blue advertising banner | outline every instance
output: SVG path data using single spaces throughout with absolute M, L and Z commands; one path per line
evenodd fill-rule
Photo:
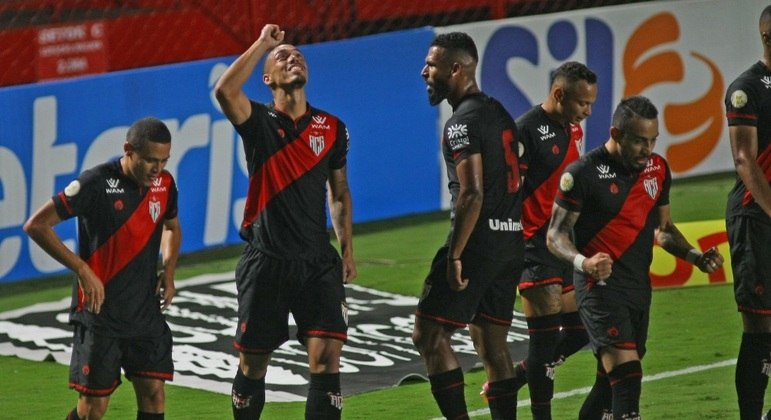
M 214 83 L 235 57 L 217 59 L 54 82 L 0 89 L 0 225 L 0 283 L 38 277 L 62 271 L 62 267 L 28 239 L 21 228 L 31 213 L 84 170 L 121 155 L 126 131 L 133 121 L 150 114 L 163 120 L 172 132 L 172 156 L 167 168 L 176 177 L 180 193 L 180 219 L 184 232 L 183 253 L 240 242 L 236 228 L 240 225 L 248 179 L 240 139 L 220 110 L 213 94 Z M 437 128 L 438 110 L 429 106 L 420 71 L 434 31 L 422 29 L 301 47 L 309 64 L 308 99 L 313 105 L 339 116 L 347 125 L 352 139 L 347 168 L 354 201 L 354 222 L 362 222 L 440 209 L 441 188 Z M 257 73 L 244 87 L 250 97 L 262 102 L 270 102 L 270 94 Z M 74 220 L 57 225 L 57 231 L 70 249 L 75 249 L 76 231 Z

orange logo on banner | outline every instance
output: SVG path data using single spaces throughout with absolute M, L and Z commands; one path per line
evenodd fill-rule
M 677 104 L 665 104 L 663 112 L 663 120 L 668 132 L 674 135 L 683 135 L 698 129 L 702 130 L 694 134 L 686 141 L 669 146 L 665 153 L 667 159 L 673 172 L 684 172 L 692 169 L 709 156 L 717 145 L 722 135 L 724 124 L 722 99 L 724 90 L 723 78 L 717 66 L 705 56 L 691 51 L 692 56 L 703 63 L 709 68 L 712 79 L 709 89 L 703 96 L 690 102 Z M 655 47 L 677 41 L 680 35 L 679 25 L 676 19 L 671 13 L 666 12 L 653 16 L 643 23 L 630 37 L 623 58 L 623 70 L 626 83 L 624 97 L 639 94 L 649 87 L 661 83 L 682 81 L 685 73 L 682 58 L 676 51 L 668 50 L 651 55 L 642 60 Z

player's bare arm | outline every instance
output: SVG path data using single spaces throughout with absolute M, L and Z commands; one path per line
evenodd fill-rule
M 724 259 L 717 249 L 713 247 L 703 253 L 693 247 L 686 239 L 676 226 L 671 218 L 670 205 L 658 206 L 658 225 L 655 232 L 657 242 L 669 253 L 683 259 L 696 266 L 703 272 L 711 273 L 719 269 L 723 265 Z
M 160 293 L 162 300 L 162 310 L 165 310 L 171 303 L 176 293 L 176 289 L 174 280 L 175 276 L 175 271 L 180 249 L 182 235 L 178 217 L 164 221 L 161 243 L 162 263 L 163 269 L 159 276 L 156 293 Z
M 771 218 L 771 188 L 763 172 L 757 163 L 757 148 L 758 144 L 756 127 L 750 126 L 729 126 L 729 137 L 736 171 L 746 187 L 752 195 L 754 199 L 767 215 Z
M 571 238 L 573 228 L 581 213 L 568 210 L 555 203 L 552 208 L 552 214 L 547 234 L 547 246 L 550 251 L 559 258 L 569 263 L 573 264 L 575 268 L 580 270 L 599 280 L 604 280 L 608 278 L 612 271 L 612 259 L 608 254 L 600 252 L 595 254 L 588 258 L 582 255 L 577 249 Z
M 350 283 L 357 275 L 357 271 L 353 255 L 352 226 L 352 200 L 347 179 L 346 167 L 331 171 L 329 181 L 328 203 L 332 225 L 341 248 L 341 253 L 343 264 L 343 282 Z
M 84 260 L 67 248 L 53 229 L 53 227 L 62 221 L 57 214 L 53 200 L 49 200 L 36 211 L 24 225 L 24 230 L 39 246 L 56 260 L 72 271 L 77 275 L 80 286 L 85 296 L 85 300 L 88 304 L 88 309 L 94 313 L 98 314 L 104 301 L 104 287 L 101 281 Z
M 276 24 L 267 24 L 263 28 L 259 37 L 247 50 L 232 63 L 219 79 L 215 87 L 215 95 L 224 113 L 231 122 L 236 125 L 240 124 L 247 120 L 251 113 L 251 107 L 250 100 L 243 91 L 243 86 L 250 77 L 259 61 L 265 52 L 280 44 L 284 40 L 285 33 Z
M 456 167 L 460 188 L 454 210 L 455 216 L 453 229 L 448 252 L 448 281 L 452 289 L 458 291 L 465 289 L 468 284 L 468 279 L 462 278 L 462 265 L 460 257 L 476 225 L 482 206 L 484 193 L 483 176 L 483 166 L 481 154 L 476 153 L 459 162 Z

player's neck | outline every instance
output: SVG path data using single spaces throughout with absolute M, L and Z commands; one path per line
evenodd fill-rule
M 278 89 L 273 92 L 274 105 L 277 109 L 295 119 L 296 119 L 303 115 L 307 112 L 307 102 L 305 93 L 303 89 L 298 89 L 288 90 Z
M 761 61 L 765 66 L 767 70 L 771 70 L 771 51 L 767 51 L 761 59 Z
M 463 99 L 470 95 L 480 93 L 481 91 L 478 86 L 474 80 L 467 80 L 465 84 L 459 89 L 455 92 L 448 95 L 447 99 L 448 105 L 449 103 L 454 110 L 463 100 Z
M 566 118 L 562 115 L 558 109 L 558 107 L 553 98 L 549 97 L 541 104 L 541 107 L 545 113 L 548 118 L 558 123 L 563 127 L 567 126 L 567 122 Z

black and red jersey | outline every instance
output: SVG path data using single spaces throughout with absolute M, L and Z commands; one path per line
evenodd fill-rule
M 771 71 L 763 62 L 757 62 L 730 84 L 725 97 L 726 114 L 729 126 L 747 125 L 757 128 L 757 162 L 764 174 L 767 181 L 771 184 Z M 737 176 L 736 184 L 730 193 L 727 205 L 727 216 L 742 215 L 754 215 L 763 219 L 768 219 L 764 211 L 756 204 L 740 177 Z
M 600 251 L 609 254 L 614 261 L 611 276 L 602 286 L 597 286 L 593 279 L 588 279 L 583 273 L 575 273 L 574 279 L 577 293 L 596 287 L 603 287 L 617 292 L 626 297 L 629 303 L 647 306 L 650 302 L 651 288 L 649 274 L 654 242 L 654 231 L 657 226 L 658 217 L 657 208 L 669 204 L 669 194 L 671 175 L 667 162 L 659 154 L 652 154 L 645 169 L 641 172 L 631 172 L 613 158 L 605 147 L 601 146 L 584 155 L 581 159 L 569 165 L 560 180 L 559 190 L 555 200 L 558 205 L 568 210 L 581 213 L 574 226 L 574 239 L 577 249 L 588 258 Z
M 528 259 L 545 264 L 554 264 L 557 260 L 548 250 L 546 244 L 546 235 L 551 215 L 554 198 L 557 192 L 560 177 L 568 164 L 578 159 L 583 140 L 583 131 L 580 124 L 570 124 L 563 126 L 548 116 L 541 105 L 537 105 L 516 120 L 516 124 L 519 131 L 518 140 L 523 144 L 528 156 L 528 165 L 523 187 L 522 221 L 526 243 L 525 254 Z
M 139 185 L 122 172 L 120 161 L 116 160 L 95 167 L 84 172 L 63 191 L 53 197 L 58 216 L 64 220 L 77 216 L 79 254 L 101 280 L 105 288 L 105 299 L 99 315 L 84 310 L 84 295 L 76 281 L 74 285 L 70 320 L 81 323 L 107 336 L 127 337 L 160 333 L 165 327 L 156 290 L 160 246 L 164 220 L 177 218 L 177 191 L 175 181 L 169 172 L 163 171 L 150 187 Z
M 308 106 L 308 112 L 296 120 L 272 106 L 252 102 L 252 111 L 250 117 L 236 128 L 243 141 L 249 176 L 249 184 L 243 220 L 240 231 L 241 237 L 257 249 L 276 258 L 291 259 L 312 259 L 322 256 L 327 257 L 336 252 L 330 243 L 326 214 L 327 182 L 331 171 L 343 168 L 346 164 L 349 139 L 345 124 L 338 118 L 322 110 Z
M 448 175 L 453 210 L 457 200 L 460 188 L 456 169 L 456 165 L 473 154 L 481 154 L 483 169 L 483 179 L 484 193 L 481 213 L 465 249 L 484 255 L 492 259 L 506 260 L 521 257 L 523 246 L 521 216 L 521 185 L 519 147 L 516 137 L 516 124 L 512 117 L 497 100 L 482 93 L 467 95 L 456 107 L 452 115 L 445 124 L 442 139 L 442 147 Z

